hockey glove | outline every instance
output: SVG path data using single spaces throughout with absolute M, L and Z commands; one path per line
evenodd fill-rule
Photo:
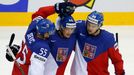
M 57 13 L 62 16 L 65 16 L 73 14 L 75 10 L 76 6 L 77 5 L 70 3 L 72 2 L 64 2 L 60 3 L 56 3 L 55 5 L 55 9 L 56 13 Z
M 15 56 L 16 56 L 20 48 L 20 46 L 14 44 L 14 45 L 10 47 L 10 48 Z M 14 61 L 7 48 L 6 50 L 6 59 L 11 62 Z

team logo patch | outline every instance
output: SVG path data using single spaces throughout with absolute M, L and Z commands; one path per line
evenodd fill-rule
M 97 47 L 93 45 L 86 43 L 85 43 L 83 51 L 83 56 L 88 58 L 93 59 L 95 55 L 96 51 L 96 49 Z
M 57 54 L 56 61 L 64 62 L 66 60 L 68 53 L 68 48 L 58 48 Z

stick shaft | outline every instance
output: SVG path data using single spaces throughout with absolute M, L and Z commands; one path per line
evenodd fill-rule
M 14 40 L 15 36 L 15 34 L 13 33 L 10 38 L 9 44 L 9 48 L 11 46 Z
M 15 34 L 13 33 L 10 38 L 9 45 L 8 44 L 7 49 L 15 62 L 16 65 L 19 69 L 22 74 L 22 75 L 26 75 L 25 74 L 22 68 L 18 62 L 17 63 L 16 58 L 12 51 L 10 47 L 12 44 L 14 40 L 15 36 Z
M 118 33 L 116 33 L 116 42 L 119 43 L 118 37 Z

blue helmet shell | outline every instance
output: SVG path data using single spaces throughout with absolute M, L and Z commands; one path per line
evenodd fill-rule
M 43 19 L 39 20 L 39 21 L 36 26 L 36 28 L 39 34 L 43 35 L 44 34 L 47 32 L 50 33 L 54 31 L 55 30 L 55 26 L 54 23 L 53 23 L 47 19 Z
M 87 20 L 89 22 L 100 26 L 100 28 L 103 24 L 104 18 L 102 13 L 95 11 L 94 11 L 88 15 Z

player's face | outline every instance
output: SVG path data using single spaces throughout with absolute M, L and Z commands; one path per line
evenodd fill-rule
M 63 32 L 64 37 L 69 38 L 74 31 L 76 29 L 72 28 L 65 28 L 64 27 Z
M 45 39 L 49 38 L 49 33 L 48 32 L 44 34 L 44 38 L 47 38 Z
M 88 22 L 87 23 L 87 30 L 89 34 L 94 34 L 99 28 L 99 26 L 95 24 Z

